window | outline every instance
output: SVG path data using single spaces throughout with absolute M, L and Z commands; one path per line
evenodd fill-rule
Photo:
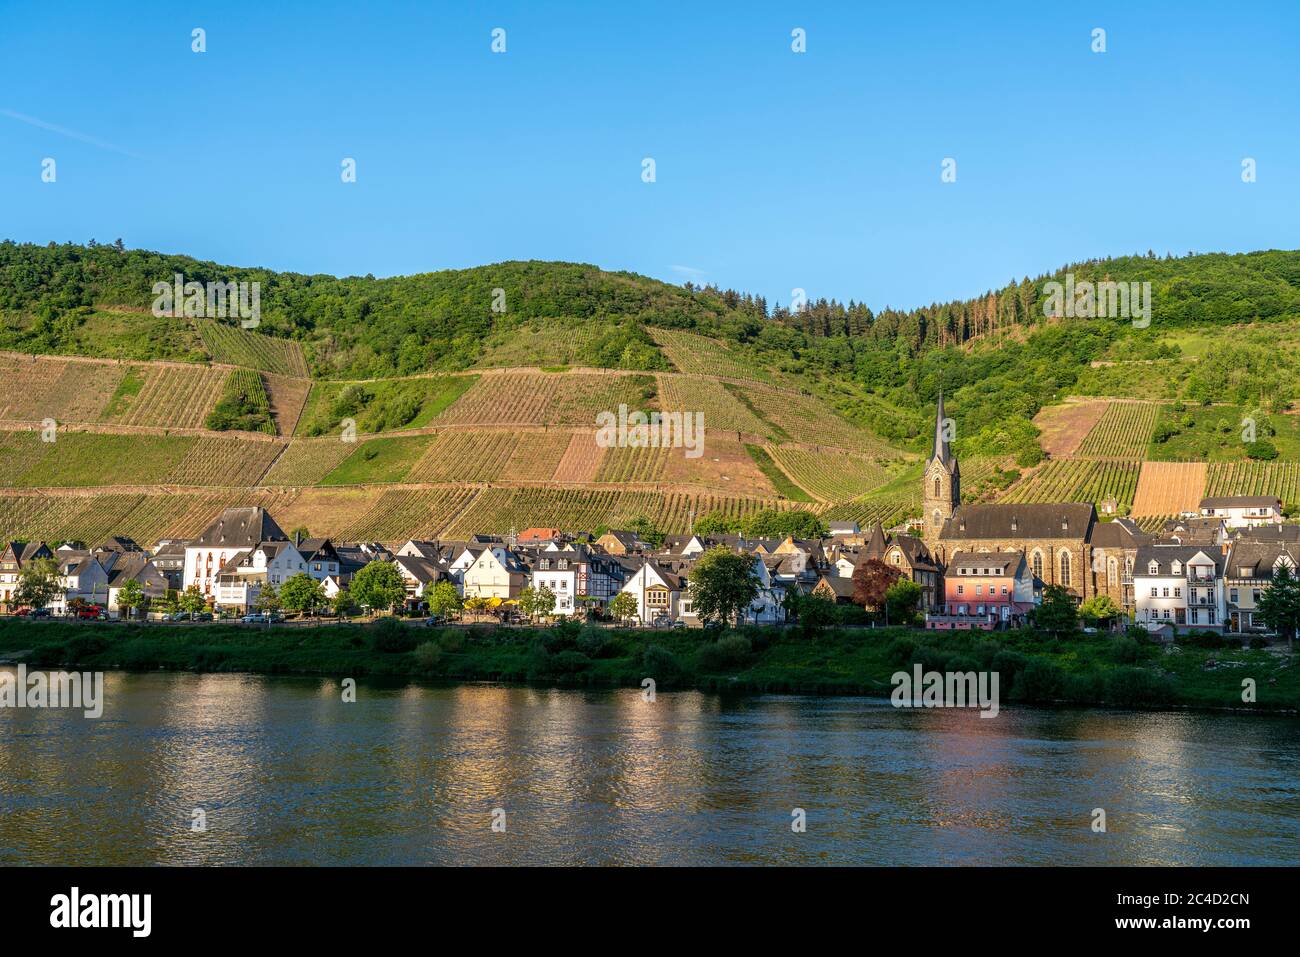
M 1108 585 L 1113 586 L 1117 583 L 1118 565 L 1117 560 L 1113 557 L 1108 560 L 1107 569 L 1107 579 Z
M 1152 560 L 1148 566 L 1148 572 L 1153 575 L 1157 574 L 1159 569 L 1158 562 Z
M 1230 590 L 1230 601 L 1235 604 L 1239 602 L 1239 594 L 1238 589 L 1234 588 Z
M 1174 560 L 1171 566 L 1171 573 L 1176 575 L 1181 574 L 1182 568 L 1180 561 Z
M 937 474 L 934 479 L 934 497 L 939 498 L 941 495 L 941 479 Z
M 1162 588 L 1162 597 L 1169 597 L 1170 592 L 1168 586 Z
M 960 595 L 964 594 L 964 585 L 958 584 L 956 588 L 956 594 Z
M 976 586 L 976 594 L 977 596 L 982 594 L 982 585 L 978 584 Z
M 1060 557 L 1060 583 L 1064 586 L 1069 586 L 1071 583 L 1071 568 L 1070 553 L 1063 551 Z
M 1031 562 L 1033 574 L 1041 579 L 1043 571 L 1042 553 L 1036 550 L 1033 554 Z
M 1181 587 L 1176 586 L 1174 589 L 1174 597 L 1181 597 Z

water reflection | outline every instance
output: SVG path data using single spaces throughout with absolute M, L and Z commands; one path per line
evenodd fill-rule
M 104 719 L 92 722 L 74 711 L 0 710 L 0 862 L 145 864 L 282 863 L 292 864 L 521 863 L 1247 864 L 1300 862 L 1300 721 L 1290 718 L 1005 709 L 997 719 L 980 719 L 977 712 L 893 710 L 886 702 L 844 698 L 738 697 L 666 692 L 647 703 L 637 690 L 594 692 L 472 686 L 445 688 L 402 683 L 360 685 L 356 704 L 344 704 L 339 681 L 229 675 L 108 674 Z M 791 809 L 807 810 L 807 833 L 791 832 Z M 1106 809 L 1107 834 L 1089 829 L 1094 807 Z M 207 833 L 189 829 L 195 808 L 207 813 Z M 506 833 L 490 830 L 497 807 L 505 810 Z

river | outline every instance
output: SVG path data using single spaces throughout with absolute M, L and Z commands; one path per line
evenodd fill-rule
M 338 680 L 230 675 L 108 673 L 103 718 L 92 720 L 73 710 L 0 710 L 0 864 L 902 864 L 1068 864 L 1235 865 L 1300 863 L 1300 719 L 1289 717 L 1004 708 L 996 718 L 982 720 L 974 710 L 897 710 L 881 699 L 659 693 L 652 703 L 635 690 L 577 691 L 479 685 L 448 687 L 361 682 L 355 703 L 344 703 Z M 1104 834 L 1091 829 L 1097 807 L 1107 814 Z M 791 829 L 796 807 L 806 814 L 806 831 Z M 193 829 L 199 811 L 207 830 Z

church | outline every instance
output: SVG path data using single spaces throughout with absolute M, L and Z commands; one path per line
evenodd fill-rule
M 950 447 L 942 391 L 938 398 L 933 446 L 922 477 L 922 538 L 938 566 L 944 567 L 955 553 L 1020 552 L 1036 581 L 1034 586 L 1060 585 L 1079 601 L 1097 594 L 1108 594 L 1122 610 L 1134 608 L 1132 573 L 1138 547 L 1151 541 L 1129 518 L 1100 522 L 1093 503 L 962 504 L 959 462 Z

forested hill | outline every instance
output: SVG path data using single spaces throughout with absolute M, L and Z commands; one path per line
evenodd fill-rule
M 0 242 L 0 346 L 36 352 L 59 352 L 80 318 L 103 306 L 145 311 L 153 301 L 152 285 L 180 273 L 188 280 L 261 283 L 262 333 L 301 340 L 317 376 L 369 377 L 468 367 L 478 358 L 481 342 L 495 331 L 539 319 L 600 320 L 627 327 L 592 349 L 591 364 L 654 369 L 653 349 L 637 350 L 648 341 L 635 328 L 646 324 L 694 330 L 740 344 L 769 345 L 778 355 L 839 338 L 852 348 L 924 351 L 1043 322 L 1043 284 L 1070 271 L 1078 279 L 1151 282 L 1153 323 L 1238 322 L 1300 315 L 1300 251 L 1156 257 L 1155 253 L 1071 264 L 1051 274 L 1021 280 L 973 298 L 903 311 L 824 299 L 812 300 L 797 313 L 735 290 L 675 286 L 628 272 L 608 272 L 591 265 L 550 262 L 515 262 L 385 279 L 312 275 L 237 267 L 113 245 L 33 245 Z M 504 311 L 493 311 L 495 289 L 504 290 Z
M 591 265 L 528 261 L 384 279 L 301 274 L 235 267 L 114 245 L 35 245 L 4 242 L 0 244 L 0 350 L 98 355 L 111 358 L 207 360 L 212 356 L 190 320 L 152 316 L 153 285 L 181 273 L 187 282 L 260 282 L 263 333 L 299 341 L 313 377 L 359 379 L 494 366 L 571 365 L 667 372 L 674 366 L 656 340 L 656 327 L 692 331 L 721 341 L 733 368 L 802 388 L 893 443 L 921 450 L 938 388 L 945 388 L 967 452 L 1017 455 L 1028 465 L 1040 454 L 1031 420 L 1040 408 L 1070 394 L 1137 396 L 1167 400 L 1216 398 L 1278 410 L 1291 407 L 1300 375 L 1300 346 L 1292 350 L 1300 324 L 1300 251 L 1158 257 L 1154 254 L 1082 262 L 966 300 L 903 311 L 814 299 L 796 314 L 735 290 L 672 285 L 627 272 L 608 272 Z M 1069 272 L 1078 280 L 1152 283 L 1150 328 L 1136 329 L 1127 320 L 1058 320 L 1044 317 L 1044 284 Z M 1185 354 L 1174 329 L 1288 321 L 1288 330 L 1235 337 L 1216 349 L 1214 364 Z M 1117 361 L 1127 369 L 1106 372 Z

